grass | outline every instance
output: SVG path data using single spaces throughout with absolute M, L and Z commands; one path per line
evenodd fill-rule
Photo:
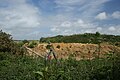
M 112 73 L 112 69 L 113 63 L 112 58 L 100 59 L 87 60 L 83 60 L 77 61 L 71 58 L 70 58 L 67 60 L 60 60 L 60 63 L 58 63 L 54 60 L 53 60 L 46 62 L 46 66 L 45 64 L 45 60 L 42 58 L 34 58 L 23 55 L 25 56 L 22 56 L 12 55 L 8 53 L 0 53 L 0 80 L 112 80 L 112 76 L 111 78 Z

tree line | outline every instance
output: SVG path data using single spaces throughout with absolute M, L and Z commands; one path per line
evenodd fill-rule
M 77 34 L 66 36 L 60 35 L 52 37 L 45 37 L 47 38 L 43 37 L 40 38 L 40 42 L 48 42 L 49 41 L 55 43 L 62 43 L 60 42 L 69 43 L 92 43 L 97 44 L 99 42 L 120 42 L 120 36 L 118 35 L 113 35 L 101 34 L 98 32 L 94 33 L 91 33 Z

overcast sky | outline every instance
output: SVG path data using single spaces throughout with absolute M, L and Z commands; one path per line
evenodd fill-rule
M 53 36 L 58 35 L 65 35 L 83 33 L 93 33 L 97 31 L 101 32 L 99 33 L 111 34 L 120 35 L 120 0 L 0 0 L 0 29 L 1 29 L 6 32 L 11 34 L 12 35 L 14 39 L 38 39 L 41 37 Z

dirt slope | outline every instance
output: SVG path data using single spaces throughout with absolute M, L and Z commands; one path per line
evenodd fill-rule
M 91 59 L 99 55 L 101 57 L 105 56 L 104 55 L 104 54 L 113 53 L 115 50 L 120 51 L 120 48 L 118 47 L 113 46 L 108 44 L 100 44 L 100 46 L 99 46 L 96 44 L 88 44 L 74 43 L 52 43 L 53 46 L 57 56 L 59 59 L 62 58 L 66 59 L 67 58 L 70 56 L 71 56 L 77 59 L 77 60 L 84 59 L 82 58 L 87 59 Z M 47 44 L 43 43 L 41 44 L 40 44 L 34 48 L 33 47 L 33 51 L 37 52 L 41 55 L 46 55 L 46 54 L 48 50 L 46 48 Z

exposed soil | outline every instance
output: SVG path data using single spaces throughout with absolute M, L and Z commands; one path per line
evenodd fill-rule
M 73 43 L 52 43 L 53 48 L 54 46 L 54 50 L 56 54 L 56 55 L 59 59 L 61 58 L 66 59 L 71 56 L 73 58 L 78 59 L 76 60 L 85 59 L 91 59 L 95 57 L 102 57 L 106 54 L 114 53 L 115 51 L 119 51 L 120 53 L 120 47 L 112 46 L 114 45 L 104 44 L 100 44 L 100 46 L 96 44 L 89 44 Z M 34 48 L 32 50 L 38 53 L 43 56 L 45 56 L 49 50 L 47 48 L 46 50 L 46 46 L 49 44 L 43 43 L 41 44 L 40 44 Z

